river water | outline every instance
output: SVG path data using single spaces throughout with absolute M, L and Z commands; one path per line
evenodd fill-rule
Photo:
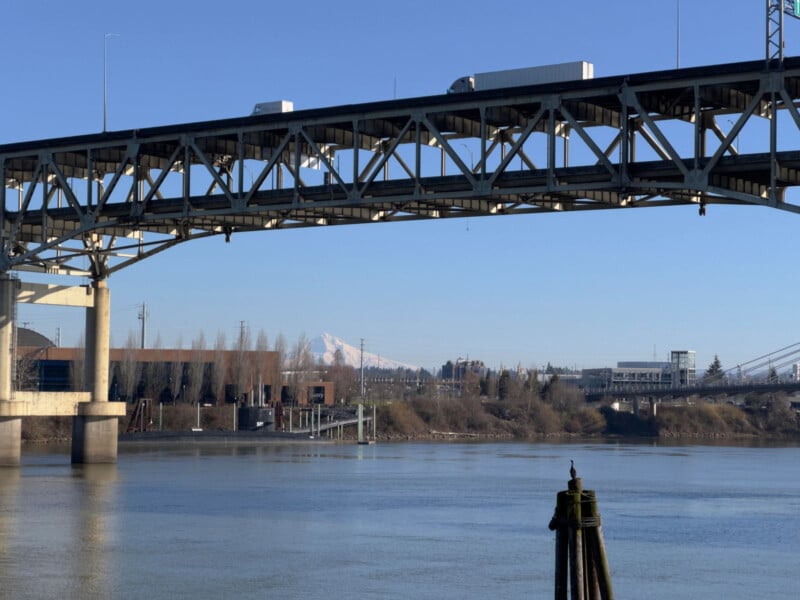
M 25 448 L 20 469 L 0 469 L 0 598 L 183 598 L 378 599 L 553 598 L 554 536 L 548 529 L 558 491 L 565 490 L 572 458 L 585 487 L 596 491 L 615 594 L 618 599 L 759 599 L 800 597 L 800 447 L 687 446 L 620 443 L 564 444 L 502 443 L 414 443 L 365 446 L 291 443 L 279 445 L 120 446 L 118 465 L 70 466 L 68 449 Z

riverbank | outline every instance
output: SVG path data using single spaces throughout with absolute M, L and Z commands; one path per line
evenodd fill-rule
M 693 399 L 684 405 L 659 406 L 655 416 L 614 410 L 609 406 L 594 407 L 583 404 L 559 407 L 537 400 L 526 402 L 490 402 L 466 398 L 444 398 L 434 401 L 418 399 L 383 403 L 375 407 L 376 424 L 366 424 L 366 434 L 380 441 L 504 441 L 523 440 L 554 441 L 580 439 L 761 440 L 800 440 L 800 418 L 787 399 L 771 396 L 750 398 L 747 404 L 738 407 L 723 400 L 712 402 Z M 120 441 L 226 441 L 234 436 L 237 442 L 274 442 L 309 441 L 309 433 L 234 431 L 234 407 L 202 407 L 198 421 L 198 408 L 186 405 L 166 406 L 147 423 L 154 431 L 121 434 Z M 69 442 L 71 438 L 71 417 L 28 417 L 23 420 L 22 443 Z M 356 440 L 356 426 L 342 428 L 341 435 L 344 440 Z M 120 433 L 127 430 L 130 417 L 120 419 Z M 300 423 L 299 415 L 295 415 L 294 424 Z M 324 431 L 321 439 L 329 439 Z M 334 438 L 341 434 L 335 430 Z

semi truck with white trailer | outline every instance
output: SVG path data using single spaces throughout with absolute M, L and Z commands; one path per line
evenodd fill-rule
M 454 81 L 448 89 L 448 93 L 460 93 L 493 89 L 588 79 L 593 79 L 593 64 L 585 61 L 574 61 L 565 63 L 488 72 L 462 77 Z

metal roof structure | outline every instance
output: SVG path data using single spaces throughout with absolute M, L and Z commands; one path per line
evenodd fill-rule
M 782 63 L 756 61 L 550 84 L 397 100 L 0 145 L 0 272 L 20 270 L 87 276 L 98 279 L 180 243 L 212 235 L 232 236 L 241 232 L 410 220 L 695 204 L 702 215 L 710 204 L 760 205 L 800 213 L 786 192 L 800 183 L 800 58 L 785 58 Z M 737 138 L 746 131 L 748 154 L 741 153 Z

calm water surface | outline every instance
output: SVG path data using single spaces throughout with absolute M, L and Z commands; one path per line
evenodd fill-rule
M 70 466 L 68 451 L 26 448 L 21 469 L 0 469 L 0 598 L 269 598 L 292 599 L 369 598 L 376 599 L 553 598 L 554 535 L 547 528 L 558 492 L 566 488 L 570 458 L 574 459 L 585 488 L 596 490 L 617 599 L 705 599 L 800 598 L 800 448 L 763 448 L 613 444 L 434 444 L 214 446 L 121 447 L 117 466 Z

